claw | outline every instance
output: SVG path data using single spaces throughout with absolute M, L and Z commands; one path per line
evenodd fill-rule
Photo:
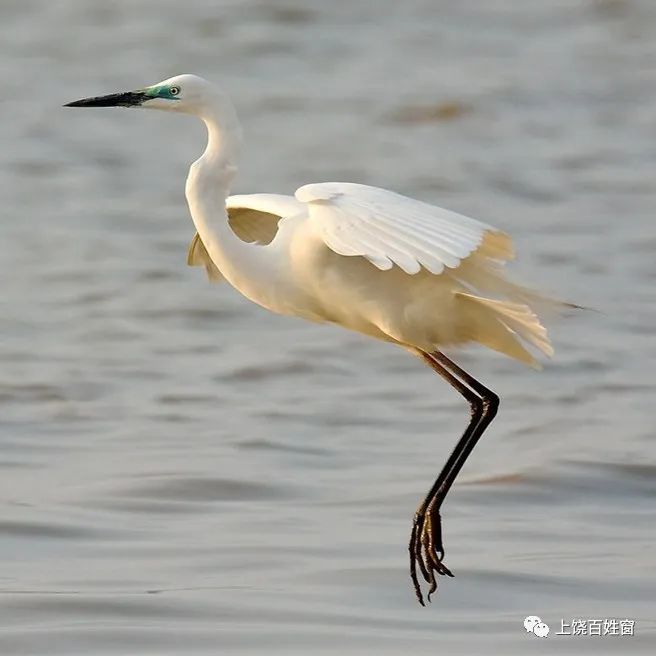
M 424 579 L 428 583 L 432 582 L 422 554 L 422 537 L 424 529 L 424 517 L 416 515 L 413 526 L 414 538 L 414 556 L 419 565 L 420 570 Z
M 427 598 L 429 602 L 437 589 L 436 575 L 453 577 L 452 573 L 443 562 L 445 553 L 442 541 L 441 518 L 438 510 L 429 508 L 426 512 L 418 511 L 415 515 L 409 543 L 410 567 L 411 578 L 418 601 L 423 607 L 425 605 L 417 574 L 417 566 L 429 587 Z
M 425 605 L 417 576 L 416 567 L 417 560 L 416 549 L 416 545 L 418 529 L 418 523 L 416 515 L 415 517 L 411 533 L 409 545 L 410 567 L 410 575 L 418 601 L 423 608 Z M 418 560 L 421 564 L 421 559 Z
M 430 603 L 431 601 L 431 597 L 433 593 L 437 590 L 437 585 L 434 579 L 433 582 L 427 594 L 427 599 Z

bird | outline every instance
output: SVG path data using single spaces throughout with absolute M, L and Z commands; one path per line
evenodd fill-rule
M 476 342 L 531 367 L 540 368 L 537 353 L 551 358 L 554 352 L 538 309 L 560 303 L 531 288 L 512 281 L 506 274 L 506 264 L 515 257 L 511 236 L 489 224 L 389 190 L 357 183 L 329 182 L 304 184 L 292 195 L 268 193 L 229 195 L 236 174 L 243 134 L 234 106 L 222 88 L 196 75 L 185 73 L 133 91 L 92 97 L 67 103 L 65 107 L 118 107 L 151 109 L 193 115 L 205 123 L 208 136 L 206 149 L 190 168 L 185 187 L 186 200 L 196 231 L 188 250 L 187 264 L 204 267 L 211 281 L 226 281 L 247 299 L 275 313 L 300 317 L 312 322 L 334 324 L 406 349 L 434 371 L 468 401 L 471 419 L 439 474 L 413 515 L 408 549 L 410 577 L 418 603 L 425 607 L 424 584 L 430 602 L 440 576 L 454 576 L 445 563 L 441 511 L 445 498 L 474 447 L 497 413 L 500 398 L 442 352 Z

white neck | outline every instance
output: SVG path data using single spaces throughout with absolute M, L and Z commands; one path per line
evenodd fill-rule
M 245 296 L 262 305 L 268 306 L 267 297 L 274 291 L 268 289 L 273 283 L 273 259 L 264 247 L 243 242 L 230 228 L 225 203 L 232 181 L 235 177 L 242 136 L 235 110 L 227 98 L 219 96 L 218 92 L 214 102 L 209 102 L 200 110 L 200 117 L 208 128 L 208 144 L 202 156 L 191 166 L 186 185 L 186 196 L 194 224 L 209 255 L 228 282 Z

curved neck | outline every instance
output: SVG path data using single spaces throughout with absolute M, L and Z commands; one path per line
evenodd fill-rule
M 203 163 L 207 169 L 206 173 L 210 175 L 214 172 L 218 183 L 226 185 L 226 196 L 237 169 L 237 162 L 240 153 L 242 140 L 242 131 L 234 107 L 227 98 L 218 96 L 214 102 L 205 104 L 200 110 L 200 117 L 206 125 L 208 136 L 207 146 L 202 156 L 195 164 Z
M 271 285 L 273 261 L 263 247 L 243 242 L 230 228 L 225 202 L 237 170 L 237 163 L 242 137 L 241 130 L 234 108 L 227 98 L 218 96 L 213 103 L 206 104 L 199 113 L 207 128 L 208 134 L 208 143 L 203 155 L 191 166 L 186 185 L 186 196 L 194 224 L 209 255 L 227 281 L 244 295 L 259 304 L 267 306 L 267 296 L 273 291 L 266 288 Z

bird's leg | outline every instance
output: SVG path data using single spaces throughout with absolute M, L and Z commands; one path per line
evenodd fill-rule
M 429 585 L 428 600 L 437 588 L 435 574 L 453 576 L 449 569 L 443 564 L 444 554 L 440 510 L 441 505 L 452 484 L 478 440 L 495 415 L 498 405 L 498 397 L 438 351 L 431 354 L 420 351 L 415 352 L 437 373 L 463 395 L 470 405 L 471 411 L 471 418 L 467 427 L 436 480 L 415 514 L 409 547 L 411 577 L 418 600 L 424 606 L 424 602 L 416 571 L 418 565 L 423 577 Z
M 423 597 L 416 572 L 417 564 L 429 587 L 428 599 L 437 587 L 435 574 L 453 576 L 442 562 L 444 555 L 439 504 L 432 503 L 448 473 L 457 461 L 461 444 L 468 441 L 481 416 L 481 400 L 478 396 L 428 353 L 417 351 L 422 360 L 457 390 L 469 401 L 471 409 L 471 420 L 464 433 L 435 482 L 415 513 L 409 547 L 411 576 L 419 603 L 424 605 Z
M 452 456 L 458 451 L 458 456 L 438 488 L 432 503 L 441 504 L 462 467 L 479 439 L 497 414 L 499 403 L 499 397 L 493 392 L 478 381 L 439 351 L 435 351 L 430 356 L 444 366 L 461 379 L 480 396 L 480 401 L 482 408 L 482 416 L 466 443 L 463 436 L 457 445 Z M 442 471 L 445 472 L 450 461 L 451 457 Z

